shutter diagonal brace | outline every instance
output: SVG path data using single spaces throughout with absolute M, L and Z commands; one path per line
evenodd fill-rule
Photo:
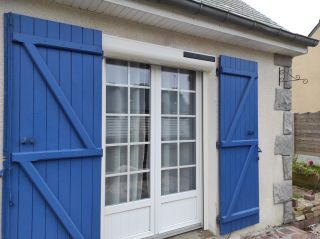
M 235 190 L 232 197 L 231 201 L 227 210 L 226 216 L 222 216 L 222 221 L 226 220 L 230 217 L 232 216 L 233 209 L 235 205 L 237 199 L 246 174 L 252 158 L 253 158 L 252 155 L 256 146 L 251 146 L 246 159 L 245 162 L 245 163 L 241 171 L 241 173 L 236 185 Z
M 230 127 L 227 134 L 226 138 L 226 142 L 230 142 L 230 141 L 235 129 L 236 129 L 237 123 L 240 118 L 241 115 L 243 111 L 243 109 L 248 98 L 248 96 L 250 92 L 250 90 L 254 82 L 254 78 L 249 78 L 249 81 L 244 93 L 240 102 L 237 108 L 237 110 L 234 116 Z
M 64 112 L 73 126 L 76 132 L 79 136 L 87 148 L 95 148 L 95 146 L 90 138 L 83 125 L 76 114 L 66 97 L 57 83 L 53 75 L 46 65 L 34 44 L 26 42 L 23 42 L 23 44 L 27 50 L 27 51 L 37 67 L 53 94 L 55 98 L 62 108 Z
M 72 238 L 77 239 L 84 239 L 84 237 L 73 222 L 72 220 L 59 201 L 50 189 L 47 184 L 35 168 L 31 162 L 20 162 L 21 167 L 22 167 L 31 180 L 38 190 L 40 194 L 44 197 L 46 201 L 50 206 L 53 210 L 52 210 L 56 215 L 62 223 Z

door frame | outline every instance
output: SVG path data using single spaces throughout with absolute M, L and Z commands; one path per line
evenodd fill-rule
M 208 194 L 205 181 L 207 173 L 204 167 L 207 163 L 203 153 L 204 148 L 203 143 L 203 123 L 204 119 L 203 110 L 205 102 L 204 98 L 203 89 L 204 84 L 203 81 L 208 72 L 214 72 L 217 63 L 182 57 L 184 50 L 176 48 L 169 47 L 112 36 L 103 33 L 102 45 L 104 53 L 102 65 L 102 110 L 104 111 L 106 104 L 106 91 L 105 87 L 106 77 L 106 58 L 112 58 L 130 61 L 140 62 L 150 64 L 151 68 L 151 84 L 155 84 L 153 78 L 158 78 L 156 69 L 161 69 L 161 65 L 178 68 L 193 70 L 197 71 L 197 81 L 196 102 L 197 106 L 196 118 L 200 117 L 196 124 L 197 160 L 198 166 L 197 181 L 197 188 L 199 188 L 199 195 L 200 201 L 198 210 L 201 214 L 201 226 L 207 229 L 206 211 L 203 207 L 207 205 Z M 101 169 L 101 235 L 104 235 L 105 199 L 105 149 L 104 145 L 106 130 L 106 125 L 105 114 L 102 114 L 102 137 L 103 153 Z M 160 134 L 158 132 L 151 134 L 151 158 L 157 151 L 155 143 L 155 137 Z M 152 187 L 150 193 L 155 199 L 152 204 L 156 203 L 161 198 L 155 195 L 155 191 Z M 152 216 L 154 219 L 158 209 L 159 208 L 152 205 L 153 209 Z M 160 231 L 154 226 L 159 224 L 154 220 L 155 225 L 152 225 L 154 234 Z M 151 122 L 155 125 L 160 122 L 154 122 L 158 117 L 152 117 Z M 155 97 L 151 97 L 151 108 L 157 103 L 152 101 Z M 155 167 L 151 161 L 151 171 Z M 154 93 L 154 85 L 151 89 L 151 94 Z M 154 179 L 151 179 L 151 185 L 154 185 Z M 181 230 L 172 230 L 180 233 L 183 229 Z M 187 230 L 196 228 L 186 227 Z M 165 231 L 164 236 L 169 234 Z M 159 175 L 154 176 L 159 177 Z

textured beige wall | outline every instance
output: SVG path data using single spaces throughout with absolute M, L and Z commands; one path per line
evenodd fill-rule
M 107 34 L 173 47 L 206 53 L 218 56 L 222 54 L 258 61 L 259 71 L 259 133 L 260 147 L 263 152 L 260 156 L 260 172 L 259 176 L 260 188 L 260 224 L 245 229 L 233 234 L 245 233 L 253 229 L 260 229 L 270 225 L 277 225 L 282 223 L 283 208 L 283 204 L 277 205 L 273 205 L 273 183 L 283 181 L 282 164 L 281 156 L 274 156 L 274 144 L 276 135 L 282 134 L 282 112 L 277 112 L 273 110 L 275 91 L 277 86 L 278 74 L 277 68 L 273 64 L 273 55 L 232 45 L 194 37 L 159 29 L 114 18 L 99 14 L 92 13 L 63 6 L 57 4 L 23 0 L 18 1 L 14 0 L 0 0 L 0 35 L 2 35 L 3 29 L 3 12 L 12 12 L 79 25 L 100 29 Z M 207 75 L 206 82 L 207 86 L 204 90 L 207 96 L 206 108 L 205 131 L 211 133 L 206 135 L 203 140 L 206 153 L 206 158 L 208 174 L 206 188 L 208 195 L 206 213 L 207 211 L 207 225 L 212 232 L 218 233 L 215 221 L 218 209 L 218 155 L 215 147 L 215 143 L 218 137 L 218 81 L 214 73 Z M 0 119 L 3 119 L 3 37 L 0 38 Z M 3 128 L 2 123 L 0 123 L 0 134 L 2 134 Z M 2 137 L 0 137 L 0 150 L 2 150 Z
M 300 82 L 293 82 L 293 112 L 301 113 L 308 112 L 315 112 L 320 111 L 320 63 L 320 45 L 317 46 L 318 47 L 310 48 L 309 47 L 308 54 L 296 57 L 293 60 L 293 75 L 299 74 L 302 78 L 306 78 L 310 81 L 305 85 Z M 320 29 L 319 29 L 311 36 L 316 39 L 320 39 Z

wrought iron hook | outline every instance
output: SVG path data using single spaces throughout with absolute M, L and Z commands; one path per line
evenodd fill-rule
M 292 76 L 289 72 L 289 71 L 284 70 L 286 69 L 281 69 L 281 67 L 279 67 L 279 87 L 282 81 L 284 84 L 285 82 L 302 81 L 303 84 L 307 84 L 308 83 L 308 79 L 304 78 L 301 78 L 300 75 Z M 293 79 L 291 80 L 285 80 L 286 76 L 288 76 Z

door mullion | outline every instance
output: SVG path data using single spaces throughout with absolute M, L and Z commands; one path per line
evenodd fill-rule
M 155 191 L 154 204 L 154 230 L 155 234 L 158 234 L 160 229 L 159 226 L 159 215 L 161 214 L 160 209 L 161 203 L 160 199 L 161 195 L 161 66 L 153 66 L 153 84 L 154 82 L 153 89 L 153 94 L 152 98 L 154 103 L 154 108 L 155 110 L 151 113 L 154 118 L 155 125 L 154 126 L 154 144 L 153 142 L 154 148 L 154 174 L 155 180 L 154 187 Z

